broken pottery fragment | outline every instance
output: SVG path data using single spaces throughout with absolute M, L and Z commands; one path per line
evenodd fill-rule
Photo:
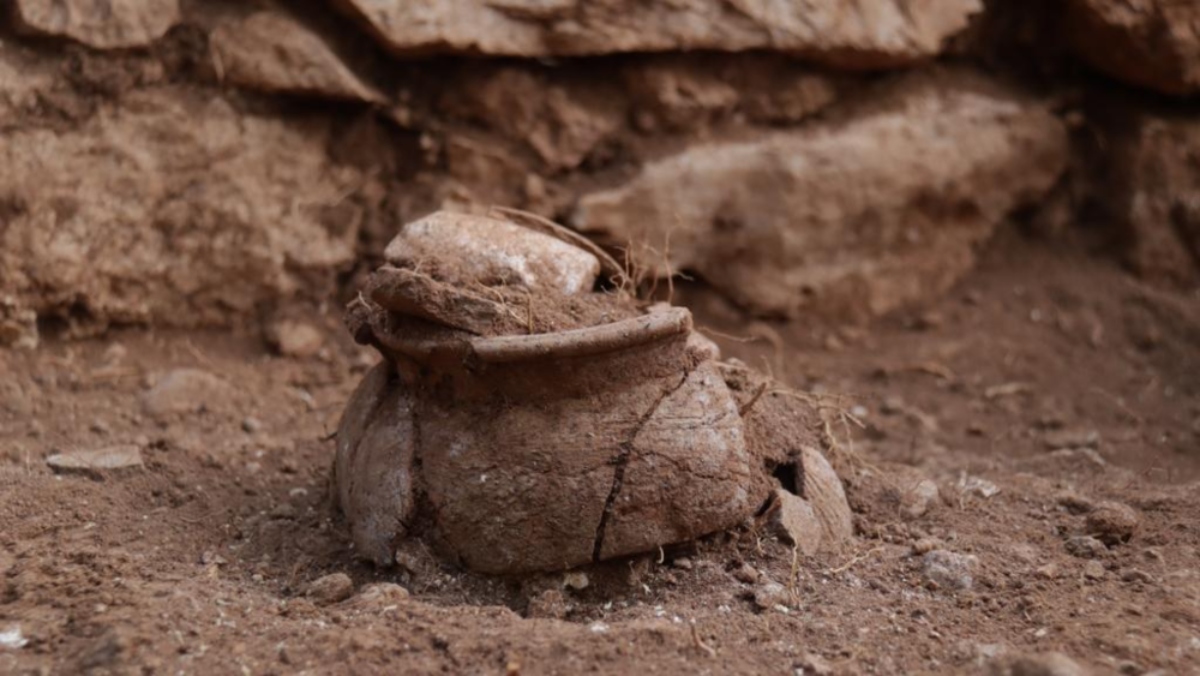
M 661 304 L 644 309 L 623 288 L 623 272 L 607 253 L 556 225 L 526 213 L 498 210 L 488 217 L 438 213 L 407 225 L 386 249 L 386 261 L 349 309 L 347 321 L 357 341 L 375 346 L 386 358 L 366 376 L 348 404 L 338 432 L 335 477 L 338 501 L 360 555 L 384 566 L 392 563 L 396 546 L 405 538 L 420 537 L 445 556 L 481 573 L 508 574 L 557 570 L 648 551 L 736 526 L 755 514 L 781 484 L 771 469 L 792 462 L 804 486 L 786 486 L 810 509 L 824 544 L 848 537 L 849 512 L 841 486 L 811 488 L 806 478 L 833 472 L 817 451 L 809 413 L 796 397 L 783 406 L 760 394 L 784 390 L 764 377 L 719 363 L 717 346 L 693 331 L 690 311 Z M 757 431 L 764 424 L 786 434 Z

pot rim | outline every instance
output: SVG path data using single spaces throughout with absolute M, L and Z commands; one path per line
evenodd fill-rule
M 483 338 L 427 338 L 405 339 L 392 334 L 384 341 L 386 347 L 405 355 L 422 361 L 441 356 L 450 356 L 473 359 L 483 363 L 506 363 L 592 356 L 616 352 L 689 334 L 692 329 L 692 315 L 687 308 L 669 307 L 631 318 L 590 327 L 539 334 L 502 336 Z

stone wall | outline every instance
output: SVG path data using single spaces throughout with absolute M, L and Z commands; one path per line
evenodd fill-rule
M 1096 205 L 1139 273 L 1168 284 L 1196 285 L 1200 238 L 1196 185 L 1197 124 L 1186 99 L 1200 84 L 1200 44 L 1191 28 L 1195 11 L 1171 2 L 982 3 L 978 0 L 814 0 L 794 3 L 759 0 L 489 0 L 253 2 L 174 0 L 134 3 L 75 0 L 11 0 L 0 38 L 0 341 L 32 344 L 39 324 L 85 333 L 116 324 L 225 326 L 258 318 L 284 304 L 328 302 L 359 261 L 376 256 L 401 223 L 439 207 L 516 206 L 566 222 L 620 251 L 646 277 L 688 272 L 756 315 L 861 320 L 941 294 L 972 267 L 980 247 L 1015 213 L 1031 213 L 1074 184 L 1066 220 L 1082 202 Z M 1071 157 L 1079 138 L 1105 138 L 1105 150 L 1085 163 Z

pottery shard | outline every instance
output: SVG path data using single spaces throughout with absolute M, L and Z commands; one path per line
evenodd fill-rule
M 100 109 L 85 123 L 63 130 L 28 127 L 5 134 L 0 156 L 0 204 L 17 195 L 0 231 L 0 294 L 13 297 L 19 309 L 33 310 L 42 318 L 58 316 L 73 324 L 146 323 L 180 326 L 225 325 L 258 312 L 281 299 L 298 296 L 326 297 L 333 289 L 338 267 L 353 261 L 361 212 L 354 198 L 342 199 L 359 182 L 359 172 L 331 163 L 326 153 L 329 130 L 325 121 L 286 122 L 237 112 L 224 100 L 190 90 L 171 87 L 138 91 Z
M 385 362 L 375 366 L 366 376 L 348 402 L 338 430 L 335 469 L 338 504 L 351 527 L 351 535 L 359 555 L 383 567 L 391 564 L 395 544 L 406 535 L 414 508 L 412 466 L 415 438 L 412 403 L 404 388 L 394 384 L 390 366 Z
M 700 145 L 647 166 L 628 184 L 581 197 L 572 219 L 579 229 L 617 242 L 646 241 L 640 265 L 661 276 L 682 269 L 695 271 L 749 309 L 764 314 L 795 316 L 802 311 L 863 318 L 943 292 L 974 264 L 974 249 L 1013 208 L 1032 202 L 1054 184 L 1065 165 L 1068 150 L 1066 130 L 1052 114 L 1003 87 L 966 72 L 937 70 L 901 78 L 833 121 L 745 141 Z
M 69 38 L 97 49 L 116 49 L 146 46 L 160 38 L 181 19 L 179 0 L 15 0 L 12 4 L 16 25 L 24 31 Z
M 772 523 L 778 533 L 795 546 L 804 556 L 812 556 L 820 551 L 824 542 L 825 527 L 808 501 L 784 489 L 775 489 Z
M 1200 5 L 1194 2 L 1180 2 L 1172 0 L 1069 0 L 1065 30 L 1076 52 L 1095 67 L 1125 82 L 1171 94 L 1189 94 L 1200 90 Z
M 801 491 L 804 498 L 810 503 L 823 531 L 823 550 L 838 551 L 853 540 L 854 530 L 853 517 L 840 479 L 821 451 L 806 446 L 802 451 L 800 461 L 803 470 Z
M 966 27 L 971 16 L 982 9 L 981 0 L 932 0 L 916 3 L 899 0 L 821 0 L 803 3 L 772 2 L 764 0 L 687 0 L 683 2 L 643 2 L 639 0 L 610 0 L 603 2 L 581 2 L 577 0 L 437 0 L 417 3 L 404 0 L 340 0 L 340 5 L 371 28 L 386 46 L 397 52 L 477 53 L 493 55 L 534 57 L 642 52 L 707 50 L 722 51 L 771 50 L 794 52 L 834 66 L 877 68 L 903 65 L 937 56 L 945 39 Z
M 422 271 L 441 281 L 468 289 L 480 286 L 520 286 L 532 291 L 547 290 L 567 295 L 591 292 L 600 272 L 600 261 L 595 255 L 551 236 L 507 221 L 489 217 L 449 212 L 438 212 L 406 225 L 385 249 L 385 258 L 394 265 Z
M 733 526 L 749 512 L 750 461 L 737 408 L 722 379 L 715 362 L 708 361 L 695 368 L 677 389 L 664 397 L 634 437 L 612 500 L 600 551 L 601 560 L 650 550 L 661 544 L 685 541 Z
M 242 20 L 221 25 L 210 35 L 210 47 L 226 81 L 245 87 L 271 92 L 302 94 L 328 98 L 376 102 L 384 100 L 382 95 L 364 83 L 350 71 L 323 40 L 298 21 L 284 14 L 264 11 L 256 13 Z

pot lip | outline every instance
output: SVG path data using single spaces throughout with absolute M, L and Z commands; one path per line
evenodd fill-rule
M 610 353 L 687 334 L 692 330 L 692 315 L 686 308 L 671 307 L 631 318 L 601 325 L 542 334 L 491 337 L 473 339 L 468 342 L 475 356 L 483 363 L 503 363 L 551 358 L 578 357 Z
M 692 329 L 692 315 L 687 308 L 671 307 L 651 311 L 639 316 L 595 326 L 540 334 L 503 336 L 486 338 L 450 339 L 424 338 L 405 340 L 392 334 L 386 342 L 386 347 L 422 361 L 444 356 L 475 360 L 481 363 L 495 364 L 593 356 L 616 352 L 689 334 Z

